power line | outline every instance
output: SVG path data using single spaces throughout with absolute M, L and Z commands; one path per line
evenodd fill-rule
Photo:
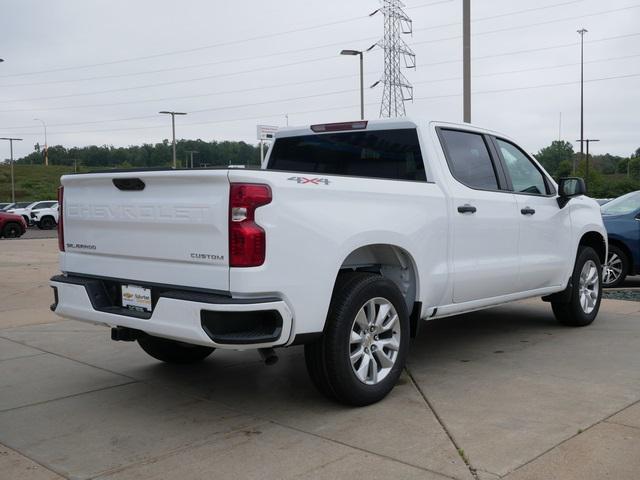
M 35 111 L 43 111 L 64 110 L 88 108 L 119 106 L 133 104 L 159 102 L 161 101 L 187 99 L 241 93 L 259 90 L 260 91 L 267 89 L 310 84 L 313 83 L 321 83 L 332 80 L 357 77 L 359 74 L 344 75 L 320 78 L 312 80 L 307 80 L 275 84 L 270 84 L 240 89 L 222 91 L 218 91 L 200 94 L 187 95 L 164 97 L 140 100 L 78 105 L 54 107 L 20 109 L 0 110 L 0 113 L 5 113 Z M 381 72 L 368 71 L 365 75 L 377 75 Z
M 174 71 L 183 71 L 189 69 L 267 58 L 304 52 L 351 43 L 376 40 L 378 36 L 373 36 L 356 39 L 348 40 L 320 45 L 246 57 L 223 60 L 157 69 L 134 72 L 68 79 L 43 81 L 0 85 L 0 88 L 9 88 L 74 83 L 97 80 L 103 80 L 153 74 Z M 605 10 L 598 12 L 548 21 L 534 23 L 475 33 L 471 36 L 479 36 L 496 33 L 573 20 L 631 9 L 640 7 L 639 4 L 616 9 Z M 437 43 L 450 40 L 456 40 L 462 38 L 460 35 L 452 36 L 417 42 L 419 44 Z M 555 5 L 522 10 L 510 14 L 521 13 L 565 5 L 580 2 L 585 0 L 576 0 Z M 422 31 L 434 28 L 434 27 L 415 28 L 414 31 Z M 508 14 L 501 14 L 491 17 L 484 17 L 484 19 L 501 17 Z M 411 8 L 421 8 L 420 5 Z M 457 25 L 458 23 L 443 25 Z M 425 4 L 424 7 L 432 4 Z
M 312 83 L 323 83 L 332 80 L 357 77 L 357 74 L 321 78 L 321 79 L 292 82 L 240 89 L 174 97 L 166 97 L 143 100 L 114 103 L 93 104 L 50 108 L 46 109 L 39 108 L 10 110 L 0 110 L 0 113 L 47 110 L 63 110 L 81 108 L 92 108 L 104 106 L 115 106 L 131 104 L 158 102 L 178 99 L 197 98 L 230 94 L 288 86 L 304 85 Z M 579 62 L 567 63 L 512 70 L 485 73 L 473 75 L 473 78 L 478 78 L 530 72 L 560 68 L 579 65 Z M 134 117 L 60 124 L 53 124 L 49 126 L 65 126 L 103 123 L 145 118 L 156 118 L 152 116 Z M 640 57 L 640 54 L 619 56 L 597 59 L 583 62 L 589 64 L 620 60 Z M 418 84 L 438 83 L 440 82 L 461 80 L 462 76 L 424 80 L 414 82 Z M 23 128 L 32 129 L 38 128 L 29 124 L 24 126 L 2 127 L 6 130 Z M 379 75 L 380 72 L 368 71 L 366 75 Z M 279 101 L 291 100 L 291 98 L 286 98 Z
M 496 29 L 473 33 L 471 37 L 475 37 L 504 32 L 539 26 L 576 20 L 610 13 L 614 13 L 631 9 L 640 8 L 640 4 L 637 4 L 629 6 L 615 9 L 604 10 L 597 12 L 575 16 L 567 17 L 545 21 Z M 457 40 L 462 38 L 462 35 L 456 35 L 454 36 L 444 37 L 422 41 L 413 42 L 413 45 L 436 43 L 451 40 Z M 416 32 L 421 29 L 415 29 Z
M 194 82 L 204 80 L 206 80 L 262 71 L 315 62 L 338 58 L 336 54 L 329 56 L 286 63 L 286 64 L 273 65 L 244 70 L 242 71 L 230 72 L 187 79 L 163 82 L 105 90 L 98 91 L 77 93 L 54 96 L 46 97 L 40 97 L 16 100 L 1 100 L 0 103 L 15 103 L 31 101 L 56 99 L 95 95 L 109 93 L 134 90 L 163 86 Z
M 580 81 L 568 81 L 518 87 L 487 90 L 480 90 L 472 92 L 474 95 L 483 94 L 503 93 L 507 92 L 574 85 Z M 161 128 L 167 128 L 163 125 L 147 125 L 149 126 L 131 127 L 126 127 L 111 129 L 104 129 L 60 132 L 56 130 L 55 134 L 62 135 L 107 132 L 150 129 Z M 263 118 L 270 118 L 283 115 L 283 113 L 272 114 L 274 115 L 263 115 L 246 117 L 231 119 L 226 118 L 220 120 L 185 123 L 182 126 L 192 126 L 219 123 L 223 123 L 227 121 L 251 120 Z M 589 83 L 640 77 L 640 73 L 635 73 L 631 74 L 625 74 L 596 78 L 585 80 L 585 83 Z M 262 105 L 268 103 L 279 103 L 285 101 L 282 99 L 272 101 L 222 107 L 218 107 L 214 109 L 206 109 L 206 111 L 216 111 Z M 352 105 L 301 111 L 287 112 L 290 114 L 298 114 L 313 113 L 343 109 L 349 109 L 359 106 L 359 105 Z M 458 93 L 454 94 L 449 94 L 421 97 L 417 97 L 413 100 L 418 101 L 459 97 L 463 94 Z M 347 93 L 352 93 L 352 89 L 340 92 L 331 92 L 331 94 Z M 21 133 L 15 135 L 22 135 L 27 136 L 36 134 L 30 133 Z M 366 105 L 377 105 L 377 103 L 367 103 Z M 327 94 L 319 94 L 314 96 L 319 97 Z
M 15 100 L 2 100 L 0 103 L 16 103 L 43 100 L 78 97 L 134 90 L 185 83 L 244 74 L 297 65 L 339 58 L 336 54 L 330 56 L 303 60 L 284 64 L 274 65 L 238 71 L 187 79 L 128 87 L 100 91 L 76 93 L 56 96 L 31 98 Z M 490 58 L 557 49 L 561 48 L 574 47 L 575 43 L 568 43 L 500 53 L 474 57 L 473 60 L 481 60 Z M 632 37 L 640 35 L 640 32 L 601 38 L 587 41 L 584 43 L 596 43 L 606 41 Z M 431 66 L 455 63 L 462 61 L 458 59 L 421 64 L 421 66 Z M 414 44 L 427 43 L 425 42 L 414 42 Z
M 373 36 L 362 39 L 347 41 L 343 41 L 291 50 L 287 50 L 269 54 L 263 54 L 254 56 L 237 58 L 212 62 L 201 63 L 150 70 L 135 72 L 69 79 L 60 80 L 10 84 L 0 85 L 0 88 L 4 88 L 47 85 L 54 84 L 73 83 L 86 81 L 110 79 L 160 73 L 174 71 L 182 71 L 187 69 L 219 65 L 228 63 L 241 62 L 250 60 L 261 59 L 277 56 L 287 55 L 309 51 L 323 48 L 343 45 L 345 43 L 353 43 L 365 40 L 375 40 L 379 36 Z
M 66 71 L 112 65 L 131 62 L 158 58 L 168 56 L 195 52 L 223 46 L 227 46 L 272 38 L 285 35 L 323 28 L 329 26 L 333 26 L 366 19 L 369 16 L 357 16 L 344 19 L 303 27 L 288 30 L 221 42 L 202 46 L 165 52 L 150 55 L 134 57 L 110 61 L 51 69 L 10 74 L 0 76 L 2 78 L 33 75 Z M 452 2 L 454 0 L 439 0 L 434 2 L 417 5 L 413 8 L 425 7 Z
M 565 2 L 537 7 L 530 8 L 508 12 L 482 17 L 476 17 L 471 20 L 472 23 L 476 23 L 502 17 L 515 15 L 523 13 L 528 13 L 534 11 L 547 9 L 560 7 L 577 3 L 581 3 L 585 0 L 572 0 Z M 461 25 L 461 22 L 454 22 L 450 23 L 446 23 L 428 26 L 414 29 L 414 31 L 422 31 L 436 29 L 445 27 Z

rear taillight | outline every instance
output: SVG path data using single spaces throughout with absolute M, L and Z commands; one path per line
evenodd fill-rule
M 65 251 L 64 242 L 64 233 L 63 212 L 63 208 L 64 186 L 59 186 L 58 189 L 58 197 L 59 209 L 58 211 L 59 215 L 57 228 L 58 238 L 58 245 L 60 251 Z
M 261 265 L 265 262 L 266 242 L 266 233 L 255 221 L 255 210 L 259 207 L 270 203 L 272 199 L 271 189 L 268 185 L 256 184 L 232 183 L 230 187 L 229 216 L 229 259 L 231 267 L 252 267 Z

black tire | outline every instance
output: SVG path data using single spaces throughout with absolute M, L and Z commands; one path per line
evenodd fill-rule
M 552 302 L 552 306 L 553 312 L 558 322 L 564 325 L 577 327 L 590 325 L 595 319 L 598 313 L 602 295 L 602 267 L 598 256 L 594 249 L 584 246 L 579 249 L 571 280 L 572 286 L 569 302 Z M 593 308 L 589 313 L 586 313 L 581 304 L 580 296 L 580 278 L 583 268 L 588 262 L 592 262 L 596 265 L 597 283 L 597 294 Z
M 4 227 L 2 231 L 2 236 L 6 238 L 16 238 L 20 237 L 23 233 L 22 228 L 18 223 L 12 222 L 8 222 Z
M 608 280 L 607 275 L 603 275 L 603 286 L 609 288 L 618 286 L 622 284 L 628 274 L 629 270 L 629 262 L 628 257 L 622 249 L 615 245 L 610 244 L 609 249 L 607 261 L 605 268 L 606 269 L 609 263 L 615 255 L 620 261 L 620 264 L 618 265 L 621 270 L 618 277 L 614 279 L 616 280 L 606 282 L 604 281 Z
M 188 364 L 200 362 L 210 355 L 215 348 L 189 344 L 167 339 L 156 337 L 149 335 L 144 335 L 137 339 L 141 348 L 152 357 L 158 360 L 169 363 L 178 364 Z
M 374 403 L 384 398 L 395 386 L 405 364 L 409 343 L 409 313 L 403 296 L 394 283 L 377 274 L 355 272 L 347 272 L 339 275 L 334 290 L 322 337 L 315 342 L 305 345 L 305 357 L 307 369 L 312 381 L 319 391 L 329 398 L 349 405 L 362 406 Z M 351 345 L 349 340 L 356 316 L 365 303 L 374 298 L 383 299 L 391 303 L 397 314 L 400 337 L 395 361 L 384 378 L 374 384 L 363 383 L 356 375 L 350 361 Z
M 24 219 L 27 226 L 28 228 L 31 224 L 31 222 L 29 217 L 25 215 L 23 215 L 23 219 Z
M 56 225 L 55 219 L 51 216 L 44 216 L 38 223 L 38 228 L 46 230 L 49 230 L 55 228 L 57 224 Z

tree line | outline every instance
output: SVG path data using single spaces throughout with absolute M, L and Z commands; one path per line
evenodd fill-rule
M 548 146 L 543 148 L 534 156 L 555 179 L 572 175 L 574 161 L 576 165 L 576 175 L 586 179 L 589 195 L 596 198 L 613 198 L 632 191 L 640 190 L 640 148 L 636 149 L 629 157 L 616 156 L 607 153 L 602 155 L 589 155 L 589 170 L 587 179 L 587 167 L 586 154 L 581 157 L 579 152 L 575 152 L 572 143 L 559 140 L 553 142 Z
M 590 155 L 588 179 L 585 157 L 574 151 L 573 145 L 569 142 L 557 140 L 533 154 L 545 168 L 555 179 L 572 175 L 574 161 L 576 165 L 576 174 L 586 179 L 590 196 L 601 198 L 615 197 L 634 190 L 640 190 L 640 147 L 628 157 L 617 156 L 609 154 L 599 155 Z M 65 148 L 59 145 L 48 147 L 49 165 L 77 166 L 82 171 L 98 168 L 170 167 L 172 163 L 172 145 L 167 139 L 160 143 L 136 145 L 125 147 L 116 147 L 108 145 Z M 194 151 L 194 166 L 260 165 L 260 147 L 243 142 L 231 141 L 205 141 L 199 140 L 178 140 L 176 147 L 178 168 L 183 168 L 191 163 L 189 151 Z M 17 164 L 36 165 L 45 163 L 43 152 L 37 144 L 34 152 L 17 160 Z
M 48 160 L 50 165 L 78 166 L 84 170 L 98 168 L 125 168 L 168 167 L 172 166 L 172 145 L 167 139 L 160 143 L 136 145 L 124 147 L 116 147 L 108 145 L 98 146 L 75 147 L 67 148 L 60 145 L 48 147 Z M 177 140 L 176 145 L 176 155 L 178 167 L 183 168 L 190 164 L 191 155 L 188 151 L 195 151 L 193 158 L 194 167 L 205 166 L 242 165 L 260 165 L 260 152 L 258 147 L 243 142 L 231 141 L 205 141 L 199 140 Z M 36 165 L 44 163 L 44 152 L 37 144 L 34 152 L 17 160 L 15 164 Z

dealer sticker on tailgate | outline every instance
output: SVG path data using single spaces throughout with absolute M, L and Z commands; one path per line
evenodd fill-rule
M 122 285 L 122 306 L 134 310 L 144 312 L 151 312 L 152 308 L 151 289 L 133 285 Z

